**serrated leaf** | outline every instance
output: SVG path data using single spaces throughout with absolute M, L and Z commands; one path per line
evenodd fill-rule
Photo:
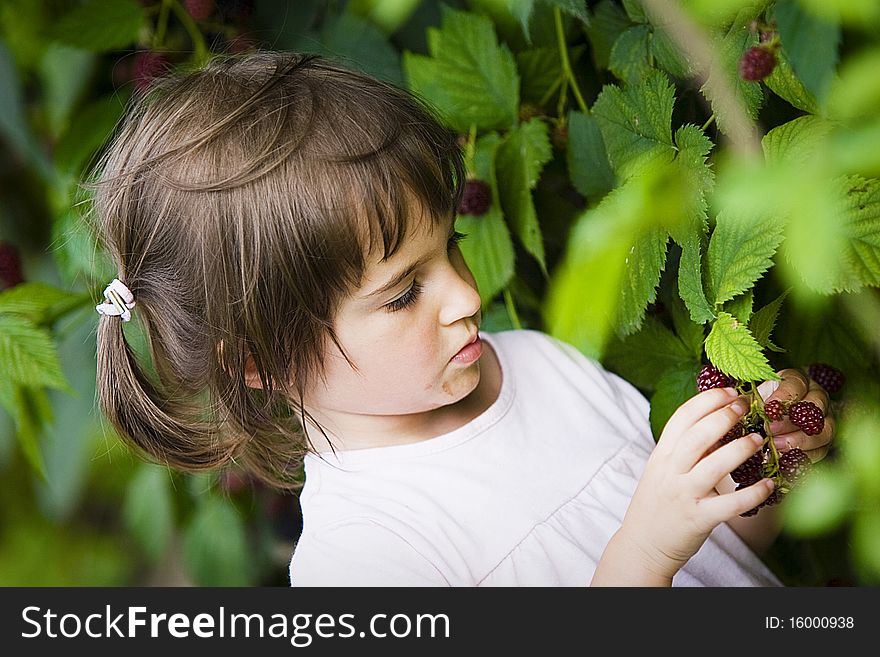
M 170 476 L 169 471 L 157 465 L 143 464 L 127 484 L 122 507 L 122 514 L 126 527 L 133 535 L 148 557 L 154 562 L 159 560 L 167 548 L 174 526 L 174 506 L 170 486 Z
M 724 310 L 732 315 L 743 324 L 748 324 L 752 313 L 753 295 L 753 290 L 749 289 L 745 293 L 741 294 L 724 304 Z
M 819 106 L 816 100 L 797 77 L 793 70 L 785 52 L 780 50 L 777 54 L 777 63 L 770 75 L 764 79 L 764 83 L 777 95 L 797 108 L 814 114 L 819 112 Z
M 717 306 L 748 290 L 773 264 L 772 258 L 783 238 L 783 224 L 772 217 L 765 217 L 740 213 L 732 208 L 727 208 L 718 213 L 716 225 L 709 243 L 707 258 L 709 281 L 708 298 Z
M 0 313 L 0 360 L 3 377 L 26 386 L 37 387 L 45 386 L 71 393 L 73 392 L 66 380 L 61 369 L 56 347 L 48 332 L 38 327 L 23 317 Z
M 54 24 L 50 37 L 59 42 L 94 52 L 104 52 L 134 44 L 146 18 L 143 6 L 134 0 L 84 0 L 63 16 Z
M 408 52 L 404 53 L 403 63 L 409 89 L 433 103 L 444 116 L 446 122 L 459 132 L 466 134 L 474 124 L 481 130 L 507 129 L 516 124 L 518 117 L 520 83 L 513 54 L 504 43 L 499 44 L 492 21 L 488 17 L 474 13 L 455 10 L 442 3 L 442 29 L 428 28 L 427 33 L 430 57 Z
M 650 400 L 650 407 L 649 420 L 654 438 L 658 440 L 671 415 L 685 402 L 697 393 L 696 381 L 700 366 L 697 362 L 674 367 L 663 374 L 657 381 L 655 391 Z
M 647 25 L 642 24 L 631 27 L 622 33 L 615 42 L 611 50 L 608 67 L 617 78 L 629 84 L 636 84 L 652 70 L 650 41 L 651 37 L 651 28 Z
M 705 249 L 707 240 L 699 234 L 692 233 L 687 235 L 681 244 L 682 252 L 679 262 L 678 283 L 679 294 L 686 304 L 692 320 L 701 325 L 715 317 L 714 313 L 706 298 L 702 281 L 703 264 L 702 259 L 702 253 Z
M 762 347 L 770 349 L 774 351 L 783 351 L 776 347 L 770 339 L 778 317 L 781 305 L 790 290 L 785 290 L 775 299 L 756 311 L 754 313 L 749 321 L 749 327 L 756 340 Z
M 615 86 L 606 85 L 594 103 L 593 112 L 602 133 L 611 165 L 617 175 L 625 179 L 654 164 L 672 161 L 674 154 L 671 129 L 672 112 L 674 103 L 674 90 L 665 73 L 653 70 L 639 84 L 629 85 L 623 90 Z
M 785 163 L 795 166 L 805 164 L 819 155 L 823 141 L 833 127 L 831 123 L 815 116 L 803 116 L 787 122 L 774 128 L 767 132 L 762 139 L 762 147 L 767 165 L 780 165 Z
M 638 330 L 644 318 L 647 305 L 655 300 L 660 277 L 666 261 L 666 246 L 669 238 L 664 228 L 651 228 L 636 238 L 625 258 L 626 268 L 620 292 L 621 296 L 617 311 L 616 328 L 620 335 L 626 335 Z
M 39 321 L 48 309 L 58 304 L 72 299 L 77 296 L 45 283 L 37 281 L 28 281 L 17 285 L 4 291 L 0 292 L 0 313 L 5 313 L 21 315 L 34 322 Z
M 848 190 L 842 212 L 844 230 L 849 238 L 846 251 L 842 254 L 849 270 L 850 285 L 854 287 L 864 285 L 880 287 L 880 179 L 865 179 L 858 176 L 849 176 L 845 183 Z M 840 288 L 847 287 L 844 283 Z
M 535 0 L 508 0 L 508 5 L 512 14 L 519 19 L 524 35 L 528 44 L 532 43 L 529 24 L 534 10 Z M 580 20 L 585 24 L 589 22 L 589 16 L 587 12 L 585 3 L 578 0 L 545 0 L 543 1 L 558 8 L 563 12 Z
M 46 469 L 39 442 L 42 425 L 52 418 L 41 414 L 40 408 L 46 407 L 40 397 L 46 398 L 42 391 L 28 388 L 5 377 L 0 377 L 0 406 L 4 407 L 13 419 L 16 427 L 16 439 L 29 465 L 41 479 L 46 480 Z
M 215 495 L 207 495 L 197 507 L 191 520 L 184 529 L 183 552 L 187 570 L 199 586 L 247 586 L 252 584 L 253 574 L 253 561 L 241 515 L 230 502 Z
M 723 372 L 741 381 L 750 381 L 779 380 L 779 376 L 772 369 L 760 346 L 750 332 L 747 326 L 741 323 L 729 313 L 720 310 L 705 343 L 706 354 L 710 362 Z
M 638 23 L 643 23 L 648 20 L 644 8 L 639 0 L 623 0 L 623 5 L 627 14 L 632 21 Z
M 338 60 L 345 60 L 350 66 L 396 86 L 404 85 L 399 52 L 389 41 L 387 35 L 372 21 L 357 15 L 350 11 L 343 11 L 322 26 L 321 37 L 315 50 Z
M 503 217 L 498 193 L 495 166 L 496 152 L 502 141 L 498 133 L 486 133 L 475 142 L 474 159 L 475 176 L 489 184 L 492 191 L 492 202 L 486 213 L 481 216 L 460 215 L 456 221 L 456 229 L 468 236 L 460 244 L 460 249 L 475 279 L 484 307 L 511 281 L 515 267 L 515 253 L 511 236 Z
M 683 80 L 693 75 L 693 68 L 682 51 L 661 25 L 655 25 L 651 42 L 651 54 L 660 68 L 676 78 Z
M 642 327 L 639 331 L 625 337 L 610 340 L 602 362 L 635 385 L 647 390 L 653 390 L 661 376 L 668 370 L 674 367 L 698 362 L 693 353 L 679 338 L 654 317 L 647 317 Z M 702 351 L 702 338 L 699 345 L 700 355 Z
M 699 360 L 702 355 L 705 333 L 703 325 L 692 320 L 682 299 L 675 294 L 671 294 L 670 313 L 672 317 L 675 330 L 678 337 L 695 360 Z
M 594 117 L 572 110 L 568 116 L 568 141 L 566 154 L 568 170 L 572 183 L 581 194 L 588 197 L 602 197 L 616 185 L 616 178 L 610 166 L 601 133 Z
M 517 236 L 527 251 L 535 257 L 546 277 L 547 275 L 543 238 L 535 209 L 531 191 L 536 185 L 543 167 L 552 157 L 552 147 L 549 140 L 546 123 L 536 118 L 511 129 L 497 151 L 496 162 L 499 196 L 504 213 Z

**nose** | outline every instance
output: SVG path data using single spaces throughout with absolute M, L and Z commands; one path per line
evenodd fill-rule
M 452 324 L 464 318 L 476 315 L 481 309 L 481 300 L 474 277 L 460 254 L 456 254 L 450 261 L 451 266 L 447 268 L 448 274 L 444 285 L 445 291 L 442 296 L 440 321 L 444 324 Z

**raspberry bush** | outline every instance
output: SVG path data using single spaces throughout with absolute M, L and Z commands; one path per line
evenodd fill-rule
M 471 0 L 461 3 L 303 0 L 279 13 L 281 4 L 251 0 L 53 2 L 12 0 L 0 14 L 0 70 L 5 74 L 7 110 L 0 125 L 4 162 L 0 312 L 0 400 L 18 447 L 15 457 L 30 466 L 34 481 L 6 476 L 10 499 L 32 500 L 41 475 L 56 484 L 21 517 L 88 517 L 75 509 L 93 481 L 108 482 L 100 499 L 120 498 L 118 521 L 142 549 L 138 566 L 156 564 L 173 537 L 195 526 L 215 528 L 230 569 L 195 559 L 186 572 L 200 583 L 250 583 L 270 578 L 272 549 L 264 531 L 292 499 L 259 498 L 267 492 L 235 484 L 231 475 L 175 480 L 138 465 L 122 483 L 106 459 L 83 459 L 74 454 L 95 432 L 89 407 L 72 399 L 94 399 L 84 334 L 93 328 L 95 299 L 116 273 L 81 225 L 80 210 L 88 205 L 75 184 L 116 126 L 127 95 L 146 91 L 168 69 L 198 65 L 213 53 L 251 51 L 267 45 L 325 52 L 417 93 L 435 107 L 459 137 L 467 172 L 455 228 L 468 236 L 460 248 L 480 288 L 485 330 L 534 327 L 566 340 L 636 386 L 650 401 L 649 422 L 656 437 L 676 407 L 704 388 L 733 385 L 753 401 L 749 416 L 719 443 L 754 431 L 765 437 L 764 448 L 732 475 L 737 486 L 751 485 L 759 474 L 781 482 L 769 501 L 749 514 L 780 512 L 792 541 L 776 551 L 780 571 L 796 584 L 831 580 L 880 581 L 880 469 L 874 457 L 880 428 L 877 330 L 880 320 L 880 98 L 877 89 L 880 8 L 876 3 L 788 0 L 671 3 L 658 0 L 523 1 Z M 790 366 L 804 370 L 828 393 L 838 436 L 825 458 L 809 465 L 795 450 L 776 450 L 770 425 L 789 420 L 811 437 L 828 422 L 807 405 L 763 403 L 757 387 Z M 136 572 L 131 549 L 119 549 L 105 560 Z M 806 538 L 840 541 L 819 553 Z M 26 281 L 15 254 L 28 253 Z M 64 437 L 52 425 L 55 416 L 64 418 Z M 800 558 L 810 567 L 785 569 Z

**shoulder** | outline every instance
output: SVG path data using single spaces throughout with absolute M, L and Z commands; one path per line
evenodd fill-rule
M 291 586 L 449 586 L 448 582 L 434 565 L 417 550 L 405 537 L 369 518 L 354 518 L 322 527 L 315 531 L 304 531 L 297 544 L 290 562 L 289 573 Z

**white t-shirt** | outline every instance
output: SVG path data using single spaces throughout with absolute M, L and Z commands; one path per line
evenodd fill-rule
M 588 586 L 604 547 L 620 525 L 654 443 L 648 419 L 649 403 L 635 387 L 562 341 L 536 330 L 510 330 L 479 335 L 496 351 L 503 375 L 499 398 L 481 414 L 457 430 L 417 443 L 305 457 L 306 483 L 300 496 L 304 525 L 289 565 L 292 586 Z M 719 525 L 698 552 L 673 578 L 673 586 L 781 586 L 781 582 L 726 524 Z

